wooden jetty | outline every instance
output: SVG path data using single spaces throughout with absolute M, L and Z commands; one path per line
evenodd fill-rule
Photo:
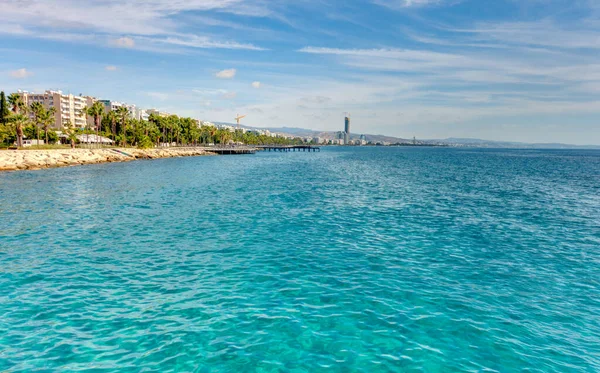
M 245 146 L 236 145 L 232 146 L 199 146 L 198 148 L 205 151 L 221 155 L 231 155 L 254 154 L 258 151 L 292 152 L 299 151 L 315 152 L 320 151 L 320 147 L 311 145 L 251 145 Z M 127 155 L 126 153 L 116 150 L 114 151 Z
M 255 154 L 258 148 L 254 147 L 235 146 L 233 147 L 206 147 L 205 149 L 206 151 L 222 155 L 229 155 L 250 154 Z
M 312 152 L 320 151 L 320 147 L 316 146 L 308 145 L 257 145 L 256 148 L 260 150 L 267 151 L 281 151 L 279 152 L 304 151 Z

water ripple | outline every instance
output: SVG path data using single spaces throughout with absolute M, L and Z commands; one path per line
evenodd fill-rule
M 566 151 L 340 148 L 317 153 L 261 154 L 255 156 L 171 159 L 0 174 L 0 371 L 13 372 L 240 372 L 595 372 L 600 369 L 600 153 L 596 151 Z

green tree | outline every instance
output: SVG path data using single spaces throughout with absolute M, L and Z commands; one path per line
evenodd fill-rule
M 43 108 L 43 110 L 39 118 L 41 124 L 43 128 L 45 135 L 45 143 L 48 144 L 49 140 L 49 133 L 50 127 L 55 121 L 55 108 L 53 107 L 49 109 L 47 109 Z
M 211 143 L 215 144 L 216 142 L 216 137 L 217 131 L 216 127 L 212 126 L 213 127 L 209 127 L 209 143 Z
M 127 107 L 121 106 L 116 111 L 116 113 L 117 117 L 121 119 L 122 139 L 122 146 L 127 146 L 126 132 L 127 126 L 127 120 L 129 116 L 129 111 Z
M 94 122 L 96 135 L 96 141 L 98 141 L 99 131 L 101 124 L 101 119 L 104 113 L 104 106 L 101 102 L 97 101 L 95 102 L 94 102 L 92 106 L 88 107 L 86 111 L 86 114 L 94 118 Z M 96 143 L 99 145 L 99 142 Z
M 117 118 L 118 120 L 116 113 L 113 111 L 109 111 L 106 116 L 106 118 L 110 126 L 111 138 L 112 140 L 116 142 L 117 128 Z
M 34 122 L 36 138 L 39 142 L 39 128 L 42 127 L 44 131 L 45 135 L 45 144 L 48 144 L 49 137 L 48 134 L 49 128 L 55 121 L 54 115 L 55 113 L 55 108 L 46 109 L 40 102 L 34 102 L 30 105 L 30 109 L 32 113 L 34 118 Z
M 18 114 L 21 112 L 25 112 L 26 110 L 26 106 L 23 100 L 21 95 L 17 93 L 13 93 L 8 96 L 8 101 L 12 107 L 12 110 L 14 114 Z
M 30 120 L 30 121 L 23 126 L 23 134 L 24 138 L 32 139 L 36 138 L 37 127 L 31 119 Z
M 14 125 L 15 130 L 17 147 L 23 147 L 23 128 L 28 125 L 29 119 L 27 116 L 27 108 L 23 100 L 21 95 L 17 93 L 9 94 L 8 101 L 12 107 L 13 115 L 8 118 Z
M 23 128 L 27 126 L 30 122 L 30 119 L 26 116 L 28 115 L 20 114 L 13 114 L 10 119 L 14 124 L 15 126 L 17 147 L 23 147 Z
M 35 128 L 35 136 L 34 136 L 38 141 L 38 143 L 40 138 L 39 135 L 39 129 L 41 125 L 41 117 L 42 117 L 45 110 L 41 102 L 32 102 L 29 108 L 31 112 L 33 115 L 33 124 Z
M 75 148 L 75 143 L 77 139 L 76 134 L 77 136 L 77 129 L 76 131 L 75 126 L 72 122 L 71 124 L 64 127 L 64 134 L 66 135 L 70 142 L 71 148 Z
M 0 125 L 7 125 L 10 112 L 4 91 L 0 91 Z
M 13 127 L 11 123 L 7 122 L 6 124 L 0 124 L 0 143 L 4 144 L 7 143 L 11 143 L 11 140 L 15 141 L 14 140 L 14 132 L 12 128 Z

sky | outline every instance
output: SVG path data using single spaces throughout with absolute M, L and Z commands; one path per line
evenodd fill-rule
M 0 89 L 9 92 L 54 89 L 119 101 L 209 121 L 232 122 L 237 114 L 247 114 L 241 123 L 258 127 L 297 127 L 328 131 L 343 130 L 345 112 L 351 116 L 353 133 L 382 134 L 406 138 L 431 139 L 462 137 L 509 141 L 600 144 L 600 0 L 166 0 L 0 0 Z

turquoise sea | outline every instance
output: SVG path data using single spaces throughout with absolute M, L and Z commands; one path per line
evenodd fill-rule
M 489 150 L 433 148 L 339 148 L 313 153 L 283 153 L 153 160 L 0 174 L 0 372 L 600 372 L 600 150 Z

